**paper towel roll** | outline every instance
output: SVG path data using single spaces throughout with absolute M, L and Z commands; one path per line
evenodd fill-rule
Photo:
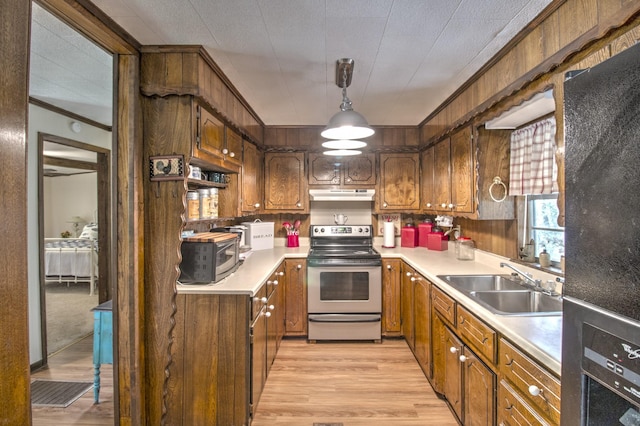
M 395 247 L 395 228 L 393 222 L 388 221 L 383 223 L 383 247 L 391 248 Z

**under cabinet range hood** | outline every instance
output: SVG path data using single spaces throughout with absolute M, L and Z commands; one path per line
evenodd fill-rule
M 375 189 L 310 189 L 309 193 L 311 201 L 374 201 Z

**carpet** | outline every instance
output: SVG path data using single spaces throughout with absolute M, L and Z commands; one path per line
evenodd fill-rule
M 32 405 L 37 406 L 42 406 L 66 408 L 90 389 L 94 386 L 92 382 L 72 382 L 41 380 L 35 380 L 31 385 L 31 397 Z

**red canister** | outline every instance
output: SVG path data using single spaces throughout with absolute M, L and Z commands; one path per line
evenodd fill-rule
M 448 246 L 448 239 L 444 235 L 443 231 L 438 231 L 436 232 L 432 232 L 428 235 L 428 239 L 427 246 L 429 250 L 436 250 L 440 251 L 447 250 Z
M 421 247 L 428 247 L 428 234 L 432 232 L 433 227 L 433 223 L 427 221 L 418 224 L 418 245 Z
M 412 224 L 408 224 L 401 228 L 401 247 L 416 247 L 418 244 L 418 233 L 416 227 Z

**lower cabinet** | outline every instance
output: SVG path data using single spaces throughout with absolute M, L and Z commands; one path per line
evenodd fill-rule
M 383 337 L 392 337 L 401 335 L 401 286 L 402 261 L 398 259 L 382 259 L 382 333 Z
M 431 378 L 431 326 L 430 291 L 431 283 L 422 276 L 416 273 L 411 279 L 414 284 L 414 297 L 413 310 L 414 332 L 414 353 L 418 362 L 426 377 Z
M 281 264 L 273 275 L 267 280 L 253 297 L 240 294 L 178 294 L 176 298 L 177 312 L 172 356 L 171 377 L 175 378 L 170 391 L 180 395 L 182 419 L 172 419 L 172 424 L 194 425 L 199 424 L 238 425 L 249 425 L 253 413 L 256 409 L 270 369 L 284 333 L 284 264 Z
M 405 339 L 412 351 L 415 351 L 414 322 L 413 317 L 414 284 L 411 280 L 416 271 L 404 262 L 402 265 L 401 290 L 401 327 L 402 333 Z
M 285 308 L 285 335 L 290 336 L 305 336 L 308 334 L 307 309 L 307 259 L 284 259 L 286 283 L 284 288 Z

